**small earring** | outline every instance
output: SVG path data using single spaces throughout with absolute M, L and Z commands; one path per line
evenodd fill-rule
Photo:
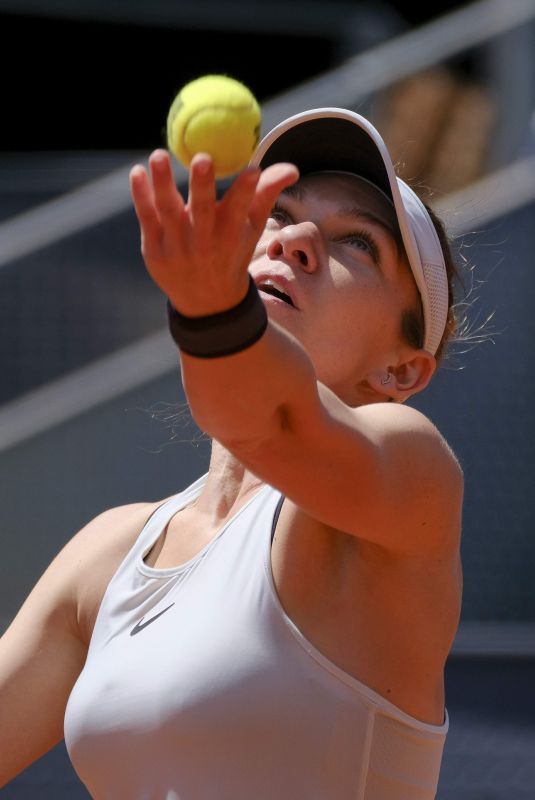
M 391 373 L 387 373 L 386 377 L 382 378 L 381 379 L 381 384 L 384 385 L 388 384 L 390 381 L 392 377 L 392 375 Z

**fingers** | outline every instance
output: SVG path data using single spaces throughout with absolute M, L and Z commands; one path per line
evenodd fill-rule
M 184 207 L 184 203 L 176 187 L 169 155 L 166 151 L 161 149 L 153 152 L 149 159 L 155 204 L 162 224 L 166 230 L 176 225 L 180 214 Z
M 273 165 L 262 172 L 256 166 L 245 169 L 235 179 L 220 201 L 217 201 L 213 162 L 208 154 L 198 153 L 191 163 L 189 196 L 187 207 L 176 187 L 169 155 L 166 150 L 156 150 L 149 158 L 150 177 L 142 166 L 135 166 L 131 171 L 130 179 L 132 195 L 142 234 L 142 250 L 148 270 L 160 286 L 168 280 L 171 268 L 176 279 L 178 266 L 188 273 L 187 283 L 191 285 L 192 275 L 202 264 L 204 280 L 211 271 L 220 278 L 247 267 L 256 243 L 264 228 L 272 207 L 281 191 L 298 180 L 299 174 L 295 165 L 281 163 Z
M 251 208 L 260 177 L 260 169 L 253 167 L 249 167 L 241 172 L 233 182 L 226 192 L 220 203 L 220 229 L 226 240 L 234 244 L 242 238 L 243 234 L 244 222 L 248 221 Z
M 263 231 L 272 208 L 281 191 L 298 180 L 300 174 L 293 164 L 278 163 L 261 172 L 258 167 L 248 167 L 239 174 L 218 204 L 215 231 L 218 242 L 218 249 L 221 256 L 228 259 L 241 269 L 248 267 L 257 243 Z
M 152 239 L 159 239 L 162 232 L 162 228 L 155 204 L 153 191 L 145 169 L 140 165 L 135 165 L 130 172 L 130 188 L 135 210 L 141 229 L 143 237 L 148 237 Z
M 262 172 L 249 212 L 249 219 L 255 233 L 260 235 L 264 229 L 268 217 L 275 202 L 282 191 L 289 186 L 295 183 L 299 178 L 299 172 L 295 165 L 287 163 L 277 163 L 269 167 Z
M 271 166 L 262 172 L 258 168 L 250 167 L 241 172 L 227 191 L 220 204 L 221 214 L 220 227 L 227 241 L 245 245 L 246 250 L 250 249 L 250 242 L 241 242 L 244 230 L 243 226 L 246 221 L 255 239 L 259 237 L 264 229 L 267 219 L 276 200 L 282 190 L 297 181 L 299 177 L 299 173 L 296 167 L 291 164 L 280 163 Z
M 212 244 L 211 240 L 213 231 L 216 202 L 216 188 L 213 163 L 211 157 L 203 152 L 195 155 L 191 163 L 188 204 L 188 210 L 191 227 L 191 244 L 193 248 L 201 257 L 208 252 Z

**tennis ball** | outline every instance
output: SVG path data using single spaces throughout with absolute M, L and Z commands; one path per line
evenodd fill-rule
M 186 84 L 176 96 L 170 108 L 167 119 L 167 137 L 168 149 L 188 168 L 194 155 L 199 152 L 209 153 L 213 158 L 216 177 L 222 178 L 234 174 L 247 165 L 258 143 L 261 124 L 261 112 L 259 104 L 249 89 L 241 82 L 223 75 L 206 75 Z

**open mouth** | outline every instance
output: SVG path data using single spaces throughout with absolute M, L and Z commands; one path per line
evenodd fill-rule
M 268 281 L 269 282 L 263 282 L 258 284 L 257 288 L 267 294 L 269 294 L 277 298 L 294 307 L 295 306 L 292 300 L 289 295 L 284 292 L 279 288 L 272 282 Z

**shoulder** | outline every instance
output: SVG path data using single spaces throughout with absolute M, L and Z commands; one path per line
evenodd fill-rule
M 425 459 L 427 467 L 431 466 L 435 469 L 449 476 L 454 483 L 463 483 L 463 472 L 459 460 L 443 435 L 432 421 L 420 411 L 409 406 L 389 403 L 376 403 L 353 409 L 357 423 L 366 427 L 369 434 L 385 447 L 399 450 L 409 456 Z
M 454 484 L 462 483 L 463 474 L 459 460 L 437 427 L 426 415 L 409 405 L 385 402 L 371 403 L 355 407 L 348 406 L 325 387 L 321 387 L 325 416 L 327 433 L 336 446 L 352 439 L 352 434 L 356 433 L 363 441 L 367 441 L 375 454 L 388 470 L 389 462 L 388 455 L 427 461 L 431 458 L 433 468 L 450 478 Z M 336 430 L 339 435 L 332 438 Z
M 155 502 L 141 502 L 122 505 L 106 509 L 93 518 L 71 538 L 62 552 L 63 558 L 81 557 L 85 555 L 89 557 L 97 556 L 104 551 L 108 555 L 115 553 L 122 553 L 125 547 L 132 545 L 140 531 L 139 525 L 144 523 L 150 516 L 165 500 Z
M 376 447 L 381 478 L 380 503 L 375 503 L 372 513 L 375 524 L 390 531 L 388 539 L 394 550 L 420 551 L 442 549 L 454 550 L 458 548 L 460 539 L 464 478 L 460 462 L 453 450 L 434 423 L 424 414 L 409 406 L 387 403 L 377 403 L 353 409 L 356 425 L 365 429 Z
M 73 620 L 76 634 L 85 644 L 89 644 L 95 619 L 107 586 L 120 564 L 135 542 L 149 518 L 165 500 L 155 502 L 143 502 L 127 504 L 106 509 L 91 520 L 72 537 L 58 554 L 47 571 L 51 585 L 64 601 Z
M 91 637 L 88 627 L 92 615 L 99 606 L 108 583 L 122 560 L 134 542 L 152 512 L 158 507 L 159 503 L 134 503 L 108 509 L 94 517 L 67 542 L 44 571 L 21 607 L 10 628 L 22 631 L 25 639 L 29 637 L 31 631 L 37 632 L 46 630 L 63 641 L 70 638 L 86 645 Z

